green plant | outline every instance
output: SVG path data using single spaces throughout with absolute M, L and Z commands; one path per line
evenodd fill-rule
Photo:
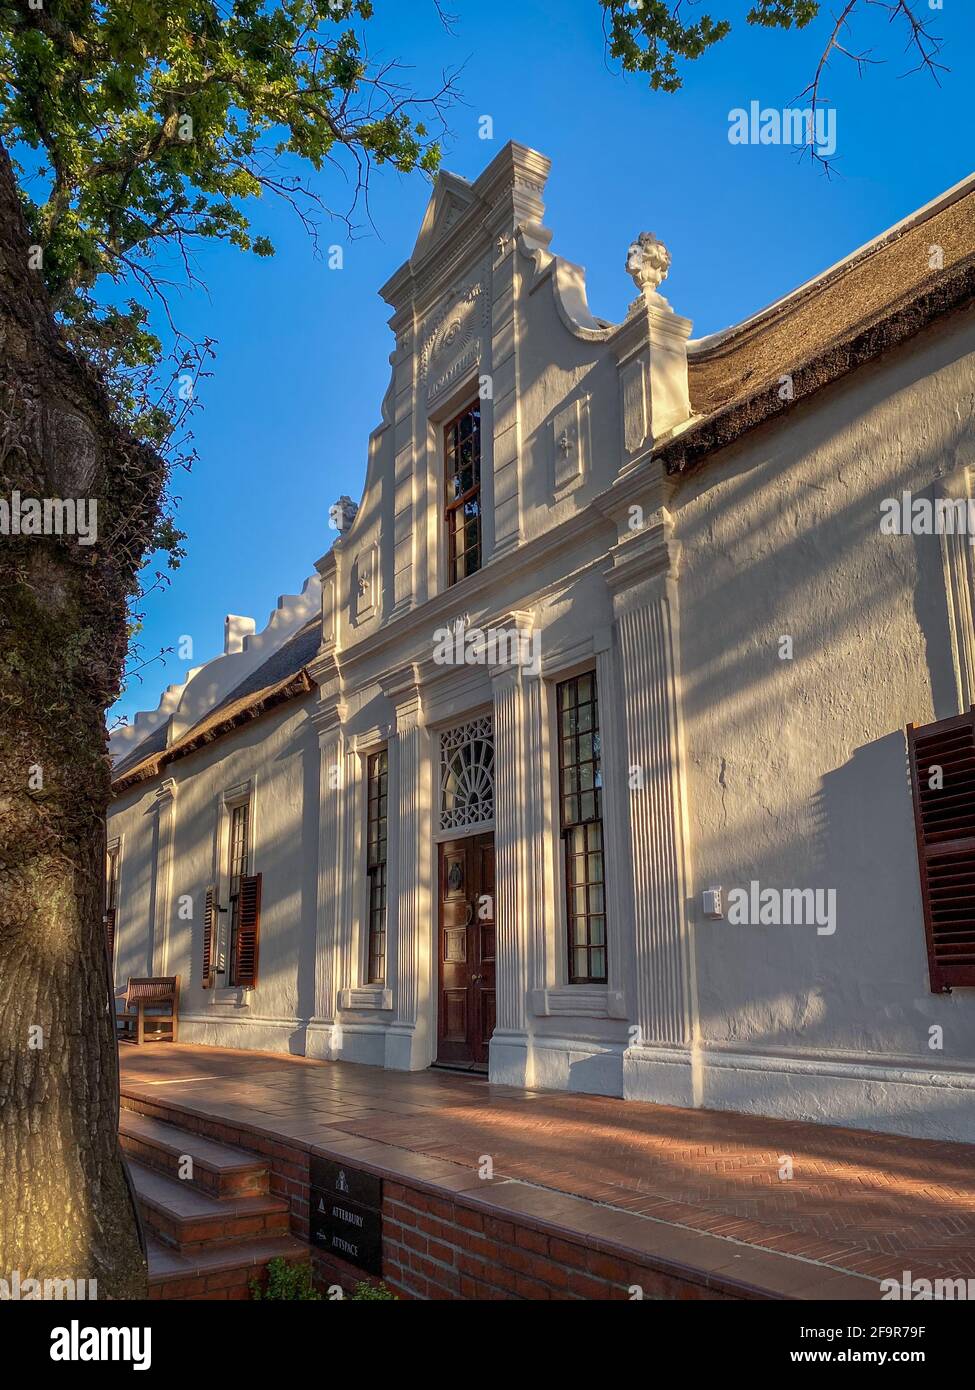
M 322 1301 L 322 1295 L 313 1287 L 311 1265 L 291 1263 L 282 1257 L 276 1257 L 268 1262 L 266 1283 L 263 1287 L 259 1281 L 254 1280 L 250 1282 L 251 1297 L 255 1300 L 296 1301 Z
M 354 1291 L 349 1297 L 349 1301 L 396 1301 L 396 1296 L 384 1283 L 372 1284 L 362 1281 L 356 1287 Z

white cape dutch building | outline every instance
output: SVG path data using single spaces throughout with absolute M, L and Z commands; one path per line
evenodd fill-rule
M 180 1041 L 304 1054 L 403 1070 L 441 1064 L 486 1070 L 492 1080 L 975 1141 L 975 548 L 962 526 L 975 479 L 975 181 L 966 182 L 749 321 L 702 341 L 659 293 L 671 256 L 646 232 L 628 250 L 637 295 L 621 324 L 591 314 L 580 268 L 552 254 L 542 218 L 547 159 L 510 143 L 474 182 L 440 174 L 412 255 L 383 289 L 396 346 L 360 502 L 336 504 L 337 538 L 300 595 L 284 598 L 262 634 L 249 619 L 227 618 L 225 651 L 112 738 L 115 796 L 108 823 L 110 941 L 117 991 L 137 975 L 179 975 Z M 928 511 L 931 527 L 894 524 L 890 498 L 903 518 Z

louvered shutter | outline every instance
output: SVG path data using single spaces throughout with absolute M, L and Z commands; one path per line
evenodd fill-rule
M 114 945 L 116 921 L 116 909 L 110 908 L 105 911 L 103 919 L 108 957 L 110 964 L 114 964 Z
M 955 986 L 975 985 L 975 709 L 966 714 L 916 728 L 909 724 L 907 731 L 931 989 L 938 993 Z
M 258 967 L 262 874 L 241 877 L 240 881 L 234 982 L 241 987 L 252 988 L 257 987 Z
M 214 983 L 213 962 L 214 937 L 216 914 L 216 889 L 211 885 L 206 889 L 203 936 L 202 985 L 204 989 L 212 988 Z

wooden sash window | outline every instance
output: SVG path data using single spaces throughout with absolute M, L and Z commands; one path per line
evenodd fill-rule
M 445 523 L 447 535 L 447 582 L 450 586 L 480 569 L 482 564 L 480 473 L 481 466 L 480 433 L 480 402 L 476 401 L 462 412 L 445 427 Z
M 559 730 L 560 818 L 563 846 L 568 936 L 568 978 L 570 983 L 605 983 L 607 979 L 604 848 L 603 843 L 601 757 L 596 676 L 591 672 L 560 683 L 557 688 Z
M 944 992 L 955 986 L 975 986 L 975 708 L 968 713 L 919 727 L 908 725 L 907 733 L 931 991 Z
M 384 749 L 369 757 L 367 769 L 368 801 L 367 858 L 368 892 L 368 958 L 367 977 L 368 983 L 383 983 L 385 979 L 387 902 L 387 824 L 388 802 L 388 751 Z

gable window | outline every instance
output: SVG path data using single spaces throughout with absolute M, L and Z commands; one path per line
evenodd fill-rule
M 482 560 L 480 473 L 480 402 L 476 401 L 445 426 L 444 448 L 445 470 L 445 524 L 447 536 L 447 584 L 452 585 L 481 568 Z
M 606 983 L 607 964 L 603 838 L 601 758 L 596 677 L 592 672 L 561 682 L 557 688 L 559 731 L 560 821 L 563 847 L 568 937 L 568 979 L 570 983 Z
M 385 981 L 387 882 L 388 750 L 383 749 L 369 757 L 367 767 L 368 812 L 367 819 L 368 931 L 368 956 L 367 981 L 371 984 Z
M 954 986 L 975 986 L 975 709 L 964 714 L 917 728 L 910 724 L 907 730 L 930 985 L 932 992 L 948 991 Z
M 120 853 L 120 843 L 116 841 L 109 845 L 107 852 L 106 869 L 105 911 L 103 919 L 106 937 L 106 946 L 110 963 L 114 963 L 114 946 L 117 914 Z

